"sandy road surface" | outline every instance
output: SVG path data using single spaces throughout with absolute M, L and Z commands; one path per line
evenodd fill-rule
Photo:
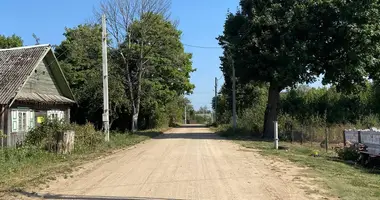
M 62 178 L 54 182 L 50 183 L 50 187 L 35 193 L 33 198 L 44 196 L 45 199 L 84 199 L 95 200 L 118 199 L 122 200 L 131 199 L 236 199 L 258 199 L 262 200 L 279 199 L 296 199 L 294 200 L 320 198 L 322 196 L 307 194 L 307 183 L 299 178 L 302 169 L 293 166 L 282 162 L 265 159 L 256 152 L 243 148 L 238 145 L 220 138 L 205 128 L 197 128 L 180 128 L 174 129 L 158 138 L 150 140 L 131 149 L 123 151 L 106 158 L 86 165 L 71 178 L 66 179 Z

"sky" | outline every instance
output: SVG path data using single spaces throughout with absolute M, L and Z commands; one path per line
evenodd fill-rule
M 179 29 L 183 32 L 182 41 L 185 46 L 185 51 L 193 54 L 193 66 L 196 70 L 191 76 L 191 81 L 196 87 L 192 95 L 188 96 L 196 110 L 203 106 L 211 107 L 211 100 L 214 95 L 214 87 L 215 77 L 219 78 L 218 85 L 219 90 L 223 82 L 222 73 L 219 68 L 222 50 L 217 48 L 196 48 L 190 46 L 219 47 L 216 37 L 222 33 L 224 23 L 228 10 L 234 12 L 238 6 L 239 0 L 172 0 L 172 10 L 171 19 L 179 21 Z M 2 11 L 0 13 L 0 34 L 7 35 L 15 34 L 22 37 L 24 41 L 24 45 L 31 45 L 35 44 L 35 40 L 32 36 L 33 32 L 39 38 L 41 44 L 60 44 L 64 37 L 63 35 L 65 26 L 70 28 L 89 21 L 94 17 L 93 11 L 98 7 L 101 0 L 69 0 L 61 1 L 41 0 L 30 1 L 10 0 L 0 0 L 0 7 Z
M 93 16 L 93 10 L 99 6 L 100 0 L 70 0 L 60 1 L 42 0 L 31 1 L 9 0 L 0 0 L 0 7 L 2 11 L 0 13 L 0 34 L 7 35 L 15 34 L 22 37 L 24 41 L 24 45 L 31 45 L 36 44 L 32 34 L 36 34 L 42 44 L 60 44 L 64 37 L 63 35 L 65 27 L 74 27 L 82 23 L 88 22 Z M 228 10 L 235 11 L 238 5 L 239 0 L 173 0 L 171 19 L 179 21 L 179 29 L 183 32 L 182 43 L 195 46 L 220 47 L 215 38 L 222 33 L 225 19 Z M 219 68 L 220 64 L 219 56 L 222 54 L 222 50 L 217 48 L 211 49 L 210 48 L 204 49 L 185 46 L 185 51 L 193 54 L 193 68 L 197 69 L 191 76 L 191 81 L 196 87 L 192 95 L 188 96 L 196 110 L 202 105 L 211 108 L 211 100 L 214 95 L 214 82 L 215 77 L 220 78 L 222 74 Z M 223 82 L 223 77 L 218 81 L 219 89 Z

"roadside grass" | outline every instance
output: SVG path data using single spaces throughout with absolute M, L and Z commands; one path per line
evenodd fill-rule
M 275 150 L 274 145 L 272 141 L 263 141 L 259 139 L 244 137 L 233 136 L 219 129 L 219 134 L 230 139 L 247 148 L 253 148 L 259 150 L 259 153 L 265 156 L 272 156 L 286 159 L 300 166 L 305 166 L 309 168 L 313 176 L 317 176 L 321 181 L 320 185 L 328 190 L 332 195 L 341 198 L 339 199 L 349 200 L 366 199 L 371 200 L 380 199 L 380 170 L 372 169 L 367 169 L 353 164 L 349 164 L 339 159 L 334 151 L 330 150 L 327 152 L 316 144 L 317 145 L 306 144 L 302 145 L 294 143 L 284 142 L 280 141 L 279 146 L 288 147 L 288 151 L 282 150 Z M 320 152 L 318 157 L 311 156 L 316 151 Z
M 0 149 L 0 196 L 10 191 L 30 187 L 43 186 L 43 184 L 50 180 L 55 180 L 57 175 L 62 175 L 67 179 L 73 168 L 79 165 L 114 152 L 117 150 L 123 149 L 159 135 L 164 131 L 158 129 L 156 130 L 143 131 L 135 134 L 125 133 L 118 133 L 114 132 L 110 134 L 110 143 L 102 142 L 95 145 L 97 146 L 76 146 L 76 148 L 72 154 L 62 155 L 48 152 L 32 146 L 27 146 L 19 148 L 8 148 Z

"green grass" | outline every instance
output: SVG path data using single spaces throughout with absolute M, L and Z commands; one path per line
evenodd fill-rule
M 291 161 L 300 166 L 306 166 L 310 168 L 309 172 L 311 176 L 315 176 L 321 179 L 320 187 L 327 189 L 330 194 L 345 200 L 351 200 L 364 199 L 371 200 L 380 199 L 380 171 L 367 169 L 357 166 L 347 164 L 339 160 L 338 159 L 333 151 L 326 152 L 318 146 L 311 146 L 310 143 L 302 145 L 298 144 L 284 142 L 280 142 L 280 146 L 284 146 L 289 147 L 288 151 L 282 150 L 275 150 L 273 147 L 273 142 L 245 140 L 241 138 L 236 139 L 236 136 L 230 139 L 235 139 L 236 142 L 247 148 L 251 148 L 258 149 L 261 154 L 265 156 L 273 156 L 283 158 Z M 316 158 L 310 155 L 317 150 L 320 156 Z M 223 135 L 228 135 L 225 132 Z
M 33 186 L 38 186 L 50 180 L 55 180 L 57 174 L 64 175 L 67 179 L 73 168 L 79 165 L 110 153 L 116 150 L 125 148 L 136 144 L 153 137 L 157 136 L 161 133 L 161 130 L 153 130 L 149 131 L 145 131 L 134 134 L 111 133 L 109 143 L 103 142 L 91 147 L 76 146 L 74 153 L 67 155 L 58 155 L 54 153 L 50 153 L 35 147 L 23 147 L 18 149 L 10 148 L 0 149 L 0 193 L 2 193 L 18 188 Z

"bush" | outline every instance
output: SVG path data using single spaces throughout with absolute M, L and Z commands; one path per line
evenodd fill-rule
M 93 148 L 99 145 L 104 142 L 104 136 L 102 132 L 96 131 L 94 126 L 89 123 L 83 126 L 75 124 L 69 124 L 61 121 L 53 120 L 48 120 L 40 125 L 29 132 L 26 136 L 25 142 L 26 146 L 34 146 L 41 149 L 45 149 L 49 151 L 54 151 L 59 140 L 62 135 L 62 133 L 68 130 L 73 130 L 75 133 L 75 148 L 73 149 L 80 151 L 89 148 Z
M 361 117 L 361 118 L 357 123 L 358 128 L 363 128 L 365 129 L 375 127 L 379 127 L 380 123 L 379 121 L 379 117 L 376 115 L 370 114 L 367 116 Z
M 99 131 L 97 131 L 93 125 L 94 124 L 88 123 L 84 125 L 79 125 L 75 124 L 71 125 L 72 130 L 75 131 L 75 151 L 83 151 L 89 148 L 92 149 L 104 143 L 104 139 L 105 137 L 103 133 Z
M 25 143 L 26 145 L 35 146 L 39 148 L 44 148 L 50 151 L 54 149 L 56 144 L 63 132 L 69 130 L 70 128 L 70 124 L 68 124 L 62 121 L 56 120 L 47 120 L 39 126 L 28 132 L 25 139 Z
M 337 156 L 343 160 L 347 160 L 356 161 L 359 159 L 360 155 L 360 154 L 358 150 L 355 146 L 350 146 L 352 147 L 347 147 L 340 149 L 336 149 L 336 153 L 339 155 Z
M 251 132 L 252 135 L 261 135 L 262 131 L 263 124 L 264 118 L 263 112 L 256 107 L 252 107 L 245 110 L 244 110 L 241 118 L 238 123 L 238 125 L 239 127 L 248 131 Z

